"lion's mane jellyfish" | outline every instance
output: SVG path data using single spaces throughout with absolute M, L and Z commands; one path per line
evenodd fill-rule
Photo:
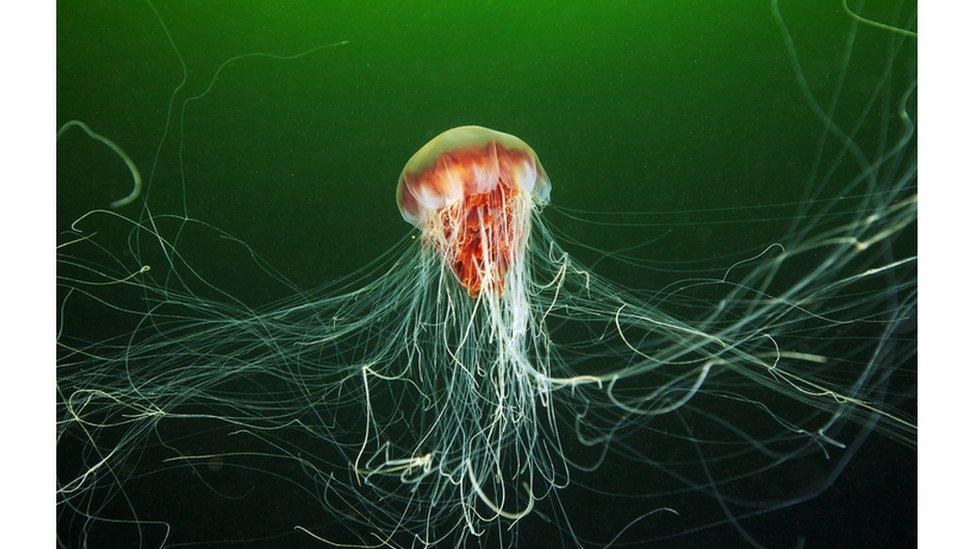
M 892 147 L 844 183 L 856 201 L 809 201 L 811 224 L 793 230 L 773 246 L 729 256 L 727 269 L 648 292 L 611 281 L 572 257 L 542 214 L 552 186 L 534 150 L 518 137 L 477 126 L 454 127 L 429 141 L 405 164 L 395 192 L 400 214 L 419 230 L 367 266 L 335 283 L 258 308 L 247 307 L 226 293 L 209 300 L 199 291 L 216 288 L 185 263 L 176 241 L 157 230 L 170 218 L 158 215 L 145 224 L 97 210 L 78 220 L 59 251 L 65 311 L 82 298 L 133 319 L 102 341 L 59 334 L 59 454 L 79 446 L 80 457 L 59 473 L 59 502 L 78 517 L 105 516 L 110 527 L 134 527 L 140 536 L 164 520 L 185 521 L 132 508 L 128 498 L 169 484 L 218 498 L 213 508 L 251 497 L 238 479 L 219 493 L 210 486 L 221 470 L 255 472 L 269 489 L 296 499 L 312 514 L 256 529 L 247 536 L 286 531 L 342 546 L 463 546 L 495 536 L 501 543 L 518 535 L 516 523 L 555 524 L 567 545 L 608 545 L 625 534 L 643 543 L 731 522 L 814 497 L 831 483 L 852 453 L 872 431 L 912 444 L 915 421 L 891 398 L 907 391 L 894 386 L 914 348 L 896 335 L 909 329 L 914 313 L 914 256 L 897 255 L 892 242 L 915 218 L 911 122 L 906 105 L 913 86 L 893 104 L 904 122 Z M 98 222 L 130 226 L 134 252 L 114 255 L 86 228 Z M 593 509 L 624 509 L 626 517 L 587 536 Z M 841 221 L 829 216 L 841 202 L 855 212 Z M 563 505 L 563 497 L 579 497 L 586 505 Z M 158 242 L 164 257 L 149 253 Z
M 536 199 L 543 204 L 549 201 L 550 183 L 535 152 L 522 140 L 512 135 L 477 126 L 462 126 L 445 131 L 431 140 L 409 159 L 400 176 L 396 193 L 398 206 L 405 220 L 421 229 L 424 244 L 437 249 L 472 298 L 485 289 L 501 295 L 509 267 L 523 258 L 531 221 L 532 201 Z

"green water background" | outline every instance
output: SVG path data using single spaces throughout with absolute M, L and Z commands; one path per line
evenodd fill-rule
M 689 267 L 718 270 L 728 266 L 727 254 L 778 241 L 790 225 L 789 210 L 780 208 L 759 224 L 729 208 L 798 201 L 823 127 L 806 104 L 767 1 L 666 2 L 153 2 L 159 16 L 144 2 L 64 1 L 58 3 L 58 121 L 80 119 L 121 145 L 151 181 L 149 199 L 154 213 L 187 213 L 240 237 L 301 288 L 310 288 L 355 269 L 389 248 L 409 231 L 396 209 L 393 192 L 402 164 L 424 142 L 446 128 L 475 123 L 518 135 L 534 147 L 553 182 L 552 203 L 580 209 L 655 211 L 654 227 L 593 226 L 552 214 L 548 218 L 555 227 L 603 251 L 655 240 L 636 253 L 662 266 L 656 272 L 604 261 L 595 269 L 628 286 L 655 288 L 687 275 Z M 914 452 L 879 441 L 855 460 L 846 476 L 820 500 L 782 513 L 776 527 L 829 543 L 912 539 L 914 524 Z M 128 173 L 111 151 L 75 132 L 58 145 L 58 227 L 129 192 Z M 813 95 L 824 98 L 832 88 L 851 21 L 838 2 L 784 1 L 781 6 Z M 288 288 L 254 281 L 255 269 L 244 254 L 214 253 L 212 246 L 186 238 L 180 247 L 205 275 L 216 277 L 231 294 L 256 304 L 287 295 Z M 837 119 L 851 120 L 879 79 L 875 70 L 887 57 L 885 32 L 863 26 Z M 289 55 L 341 40 L 349 43 L 288 61 L 251 56 L 225 66 L 207 96 L 184 106 L 184 100 L 205 91 L 219 66 L 234 56 L 256 52 Z M 913 3 L 875 2 L 864 7 L 865 15 L 912 22 Z M 914 56 L 901 55 L 892 81 L 901 86 L 914 78 Z M 596 251 L 567 245 L 584 262 L 597 260 Z M 187 81 L 169 105 L 183 74 L 174 44 L 186 63 Z M 868 137 L 891 120 L 877 120 L 863 132 Z M 710 218 L 688 211 L 725 208 Z M 872 504 L 849 506 L 870 495 Z M 135 204 L 121 213 L 137 215 Z
M 450 3 L 234 2 L 159 3 L 157 9 L 186 63 L 188 79 L 175 101 L 169 139 L 161 150 L 151 196 L 157 212 L 181 213 L 177 166 L 179 114 L 184 114 L 183 147 L 188 213 L 230 231 L 266 254 L 292 251 L 275 263 L 304 288 L 375 256 L 406 232 L 392 197 L 402 163 L 426 140 L 447 128 L 472 122 L 519 135 L 537 150 L 552 179 L 554 204 L 584 209 L 680 211 L 788 202 L 798 200 L 822 128 L 804 101 L 767 2 L 512 3 L 496 2 Z M 149 7 L 142 2 L 62 2 L 59 7 L 58 120 L 81 118 L 122 145 L 148 177 L 166 123 L 169 99 L 182 74 L 173 48 Z M 128 176 L 111 152 L 76 135 L 59 148 L 62 185 L 58 217 L 65 221 L 126 194 Z M 787 2 L 782 6 L 813 92 L 827 94 L 850 21 L 839 6 L 820 2 Z M 683 228 L 642 253 L 663 261 L 696 258 L 777 239 L 788 227 L 789 219 L 767 223 Z M 875 85 L 877 75 L 859 69 L 883 61 L 885 33 L 868 28 L 847 85 L 857 100 Z M 291 61 L 251 58 L 226 65 L 208 96 L 181 109 L 182 100 L 204 91 L 219 65 L 235 55 L 258 52 L 288 55 L 344 39 L 350 44 Z M 573 234 L 607 250 L 663 233 L 602 227 Z M 654 221 L 681 222 L 679 216 Z

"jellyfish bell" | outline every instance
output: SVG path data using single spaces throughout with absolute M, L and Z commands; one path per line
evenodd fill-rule
M 420 229 L 424 244 L 437 250 L 471 297 L 476 297 L 484 288 L 500 295 L 504 290 L 504 278 L 510 267 L 522 260 L 531 222 L 531 210 L 536 205 L 543 206 L 548 202 L 551 184 L 534 150 L 519 137 L 478 126 L 462 126 L 445 131 L 432 139 L 413 155 L 402 170 L 397 187 L 397 204 L 404 219 Z

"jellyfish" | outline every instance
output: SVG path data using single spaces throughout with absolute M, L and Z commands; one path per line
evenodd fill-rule
M 406 162 L 395 191 L 400 213 L 419 231 L 366 273 L 364 287 L 328 286 L 314 297 L 298 296 L 259 311 L 148 283 L 146 265 L 118 279 L 77 262 L 83 276 L 68 279 L 74 293 L 96 296 L 86 285 L 133 285 L 153 304 L 129 334 L 91 347 L 61 341 L 66 352 L 59 378 L 65 433 L 80 431 L 89 444 L 85 468 L 59 489 L 64 504 L 85 513 L 95 496 L 138 481 L 117 464 L 140 460 L 148 440 L 156 439 L 170 454 L 160 461 L 215 473 L 238 459 L 238 467 L 266 469 L 268 459 L 294 461 L 309 479 L 302 489 L 336 516 L 335 523 L 294 525 L 296 531 L 326 543 L 462 544 L 469 538 L 503 534 L 528 517 L 559 512 L 559 491 L 570 487 L 574 472 L 593 470 L 613 454 L 669 478 L 667 493 L 700 492 L 718 498 L 729 522 L 737 519 L 721 494 L 803 456 L 845 446 L 832 431 L 852 418 L 909 438 L 912 422 L 870 396 L 885 393 L 891 371 L 880 361 L 860 369 L 827 368 L 831 358 L 807 346 L 791 347 L 797 332 L 876 322 L 859 312 L 891 294 L 853 291 L 870 278 L 899 273 L 911 260 L 899 259 L 837 279 L 834 270 L 811 274 L 779 295 L 757 289 L 757 278 L 808 250 L 778 247 L 753 258 L 744 278 L 732 275 L 689 285 L 727 291 L 723 301 L 693 323 L 667 312 L 667 303 L 692 298 L 691 288 L 669 288 L 666 300 L 620 287 L 573 259 L 547 229 L 542 214 L 552 187 L 536 153 L 518 137 L 477 126 L 462 126 L 437 135 Z M 852 262 L 885 235 L 912 222 L 914 201 L 910 197 L 884 206 L 867 218 L 803 242 L 814 249 L 841 238 L 850 240 L 832 262 Z M 661 462 L 632 439 L 649 436 L 674 446 L 679 439 L 692 456 Z M 636 518 L 680 514 L 680 506 L 660 505 L 643 508 Z M 910 316 L 911 298 L 881 310 L 900 319 Z M 165 435 L 169 422 L 199 424 L 190 435 Z M 788 403 L 804 403 L 797 417 L 776 408 L 777 394 Z M 202 433 L 230 438 L 197 452 Z M 156 229 L 137 223 L 136 230 L 162 240 Z M 729 462 L 738 464 L 731 474 L 711 470 Z M 889 338 L 867 347 L 880 355 Z M 706 459 L 702 447 L 721 452 Z M 88 215 L 74 225 L 81 234 Z M 167 243 L 174 262 L 179 252 Z
M 868 437 L 879 434 L 910 448 L 916 432 L 912 411 L 915 250 L 902 239 L 916 223 L 913 81 L 899 83 L 886 71 L 851 127 L 836 123 L 835 109 L 812 100 L 823 137 L 800 202 L 749 208 L 755 217 L 788 215 L 793 224 L 780 240 L 722 257 L 724 268 L 644 288 L 624 283 L 575 256 L 582 247 L 553 219 L 560 215 L 590 228 L 654 226 L 655 212 L 599 212 L 558 206 L 560 185 L 542 166 L 550 150 L 537 144 L 539 135 L 506 133 L 476 125 L 431 129 L 432 138 L 411 155 L 384 200 L 396 205 L 409 230 L 399 242 L 357 270 L 311 289 L 297 287 L 247 243 L 202 219 L 154 210 L 94 209 L 73 221 L 59 243 L 58 474 L 59 529 L 69 544 L 122 539 L 148 545 L 242 541 L 273 543 L 310 542 L 353 547 L 548 544 L 583 546 L 679 541 L 716 527 L 759 546 L 745 521 L 815 498 L 828 488 Z M 225 288 L 205 260 L 220 250 L 234 253 L 257 274 L 248 284 L 283 283 L 287 296 L 255 305 Z M 862 120 L 876 109 L 884 110 L 878 137 L 866 146 Z M 624 251 L 603 254 L 653 276 L 650 264 Z M 190 249 L 197 238 L 206 252 L 202 259 Z M 259 504 L 260 520 L 240 509 Z M 730 224 L 734 211 L 717 211 Z

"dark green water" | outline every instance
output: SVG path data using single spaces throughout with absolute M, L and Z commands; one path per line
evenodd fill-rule
M 653 264 L 653 269 L 601 260 L 599 252 L 569 243 L 567 249 L 627 287 L 656 288 L 689 276 L 719 274 L 744 253 L 782 239 L 793 228 L 792 208 L 738 209 L 800 201 L 825 127 L 805 101 L 804 91 L 827 103 L 841 75 L 846 79 L 833 116 L 843 128 L 856 121 L 878 86 L 901 91 L 915 79 L 914 42 L 903 39 L 893 48 L 890 33 L 863 25 L 856 31 L 857 47 L 843 72 L 845 42 L 852 23 L 839 2 L 783 0 L 780 11 L 795 45 L 807 87 L 802 87 L 768 1 L 651 2 L 153 2 L 61 1 L 58 6 L 58 121 L 82 120 L 123 147 L 142 171 L 152 213 L 187 215 L 217 226 L 244 241 L 300 288 L 311 288 L 349 272 L 384 252 L 410 230 L 397 211 L 393 193 L 403 162 L 428 139 L 449 127 L 476 123 L 520 136 L 536 150 L 553 183 L 552 205 L 585 210 L 656 212 L 638 228 L 621 219 L 607 226 L 582 223 L 553 211 L 547 217 L 556 229 L 601 251 L 655 242 L 632 253 Z M 911 545 L 915 538 L 915 450 L 874 435 L 822 497 L 741 522 L 754 538 L 772 547 L 881 546 Z M 58 145 L 58 228 L 63 231 L 79 216 L 125 195 L 131 183 L 122 163 L 105 147 L 72 131 Z M 180 247 L 201 271 L 247 303 L 259 304 L 290 294 L 285 286 L 254 282 L 257 269 L 246 255 L 188 232 Z M 732 526 L 724 525 L 661 542 L 666 546 L 737 546 L 745 543 Z M 914 3 L 870 2 L 860 11 L 879 20 L 914 28 Z M 897 121 L 885 102 L 869 111 L 858 138 L 870 146 Z M 525 524 L 522 542 L 530 547 L 557 543 L 543 521 Z M 237 502 L 233 517 L 244 525 L 262 521 L 268 505 Z M 171 487 L 161 487 L 157 501 L 144 494 L 146 506 L 187 505 Z M 310 517 L 283 494 L 272 505 L 276 514 Z M 818 195 L 827 198 L 854 168 L 843 163 Z M 335 42 L 345 43 L 286 60 L 257 55 L 222 64 L 237 55 L 258 53 L 289 56 Z M 198 524 L 189 533 L 175 532 L 172 541 L 212 539 Z M 59 525 L 67 545 L 78 544 L 77 523 Z M 251 545 L 308 543 L 308 537 L 287 537 Z M 914 236 L 908 233 L 896 246 L 914 250 Z M 564 500 L 566 507 L 586 508 L 583 498 Z M 128 540 L 109 540 L 104 545 L 133 546 Z M 136 203 L 119 212 L 139 216 Z M 890 75 L 879 70 L 893 58 Z

